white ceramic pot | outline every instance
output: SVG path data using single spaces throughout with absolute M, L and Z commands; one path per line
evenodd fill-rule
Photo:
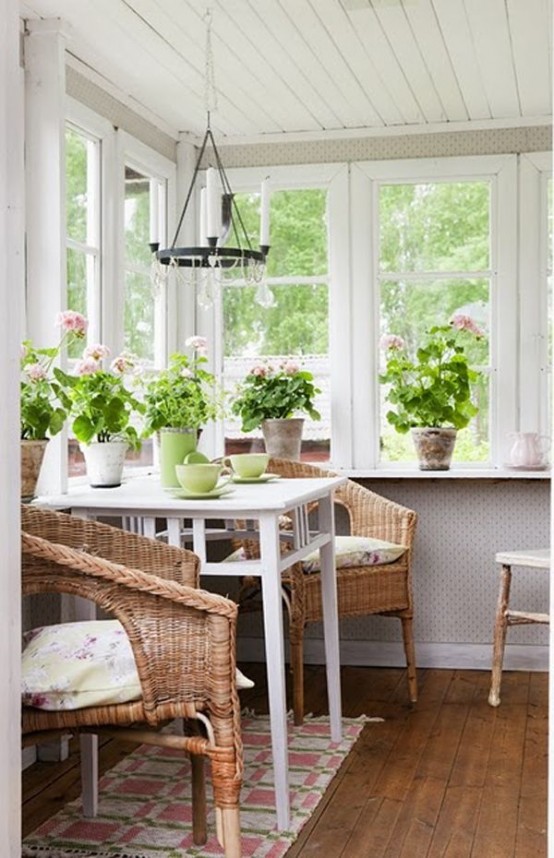
M 85 459 L 87 475 L 91 487 L 105 488 L 116 487 L 120 485 L 125 457 L 128 447 L 126 442 L 117 440 L 106 442 L 93 442 L 89 444 L 81 444 L 80 447 Z

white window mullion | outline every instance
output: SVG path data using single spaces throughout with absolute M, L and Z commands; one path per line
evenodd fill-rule
M 520 247 L 519 272 L 520 340 L 520 410 L 519 430 L 549 433 L 550 415 L 548 409 L 549 396 L 548 345 L 547 260 L 548 238 L 547 182 L 551 172 L 551 153 L 533 153 L 520 156 L 519 187 L 519 225 Z
M 492 286 L 491 345 L 493 372 L 490 403 L 492 458 L 494 465 L 501 466 L 506 459 L 508 434 L 517 428 L 518 406 L 518 346 L 519 342 L 517 288 L 518 243 L 517 238 L 517 156 L 502 156 L 503 163 L 493 184 L 491 230 L 492 236 L 491 259 L 494 272 Z
M 378 307 L 376 300 L 377 280 L 376 276 L 377 238 L 372 229 L 375 194 L 374 184 L 365 171 L 355 164 L 351 164 L 350 180 L 351 210 L 352 304 L 352 336 L 351 345 L 353 374 L 352 381 L 352 431 L 353 441 L 351 465 L 357 469 L 371 469 L 376 468 L 379 432 L 378 423 L 378 384 L 375 345 L 379 322 Z

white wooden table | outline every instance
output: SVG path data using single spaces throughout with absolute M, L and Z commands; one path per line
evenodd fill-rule
M 161 488 L 157 476 L 130 479 L 117 489 L 71 488 L 66 495 L 38 497 L 36 504 L 56 509 L 66 509 L 82 517 L 123 517 L 126 526 L 152 537 L 156 535 L 156 518 L 166 518 L 169 544 L 181 545 L 184 520 L 192 520 L 193 551 L 201 558 L 201 575 L 259 576 L 261 581 L 275 792 L 277 827 L 282 830 L 289 828 L 290 817 L 284 645 L 281 588 L 281 572 L 315 549 L 320 550 L 323 611 L 323 620 L 331 738 L 337 742 L 341 740 L 341 704 L 337 598 L 334 550 L 334 525 L 333 492 L 346 478 L 281 479 L 261 484 L 234 484 L 232 493 L 214 499 L 180 500 Z M 213 538 L 229 537 L 233 521 L 258 522 L 261 559 L 228 563 L 214 563 L 206 561 L 206 542 Z M 279 517 L 286 512 L 292 514 L 294 522 L 294 542 L 292 551 L 281 556 L 279 544 Z M 307 504 L 318 503 L 318 524 L 315 532 L 308 527 Z M 207 520 L 226 521 L 226 529 L 211 530 L 206 526 Z

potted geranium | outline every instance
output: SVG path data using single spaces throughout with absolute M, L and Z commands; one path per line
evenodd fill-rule
M 195 450 L 199 434 L 204 426 L 220 414 L 220 408 L 214 375 L 207 369 L 207 340 L 200 336 L 192 336 L 184 344 L 191 349 L 191 355 L 176 353 L 170 357 L 168 367 L 154 374 L 145 381 L 144 392 L 145 418 L 144 436 L 155 434 L 159 442 L 161 482 L 166 487 L 179 487 L 175 474 L 175 465 L 181 463 L 187 454 Z
M 296 416 L 300 414 L 306 414 L 315 421 L 321 418 L 314 404 L 314 399 L 320 391 L 315 385 L 312 373 L 302 367 L 290 358 L 276 365 L 269 362 L 261 362 L 254 366 L 239 386 L 231 406 L 232 413 L 240 417 L 242 424 L 242 431 L 249 432 L 259 427 L 262 428 L 266 449 L 269 455 L 282 458 L 299 459 L 304 418 Z
M 23 498 L 33 497 L 47 442 L 61 431 L 67 416 L 68 402 L 65 390 L 65 375 L 55 363 L 62 349 L 76 340 L 84 338 L 87 327 L 87 321 L 84 316 L 74 311 L 66 311 L 59 314 L 56 324 L 61 329 L 61 336 L 57 345 L 52 347 L 37 347 L 28 339 L 21 344 L 20 417 L 21 441 L 21 494 Z
M 449 468 L 458 430 L 467 426 L 479 410 L 472 400 L 472 386 L 481 378 L 481 373 L 470 366 L 465 349 L 472 338 L 481 338 L 484 334 L 469 316 L 459 314 L 452 317 L 449 325 L 435 325 L 428 329 L 423 342 L 417 349 L 415 356 L 411 357 L 402 338 L 395 335 L 386 335 L 380 344 L 387 352 L 386 371 L 380 374 L 380 382 L 387 385 L 386 400 L 395 407 L 386 414 L 387 421 L 401 434 L 411 431 L 422 470 L 440 470 Z
M 126 382 L 125 376 L 134 377 L 139 369 L 137 358 L 124 352 L 112 361 L 110 369 L 104 369 L 102 362 L 110 356 L 110 349 L 102 343 L 85 348 L 82 359 L 75 366 L 75 375 L 65 375 L 72 431 L 79 442 L 85 459 L 89 481 L 92 487 L 112 487 L 120 484 L 125 454 L 129 448 L 138 449 L 141 443 L 139 433 L 132 422 L 135 416 L 143 412 L 144 406 L 131 389 L 131 384 Z

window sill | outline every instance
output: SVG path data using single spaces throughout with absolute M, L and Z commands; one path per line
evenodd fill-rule
M 350 478 L 359 479 L 383 480 L 398 479 L 456 479 L 491 480 L 506 480 L 521 479 L 546 480 L 551 478 L 551 468 L 540 470 L 522 470 L 503 467 L 495 468 L 466 468 L 459 466 L 454 466 L 444 471 L 421 471 L 415 465 L 396 468 L 364 469 L 335 468 L 329 467 Z

